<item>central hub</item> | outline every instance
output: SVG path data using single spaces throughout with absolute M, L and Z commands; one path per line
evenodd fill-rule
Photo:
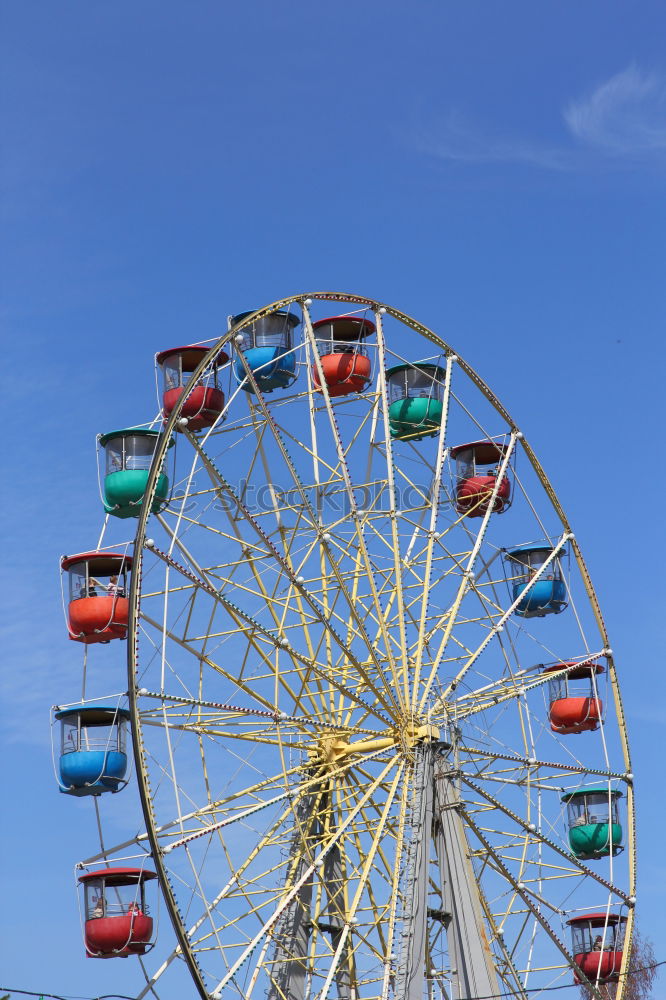
M 336 733 L 326 733 L 319 739 L 317 756 L 321 762 L 325 762 L 330 764 L 334 764 L 342 757 L 346 756 L 350 751 L 350 745 L 347 737 Z
M 349 754 L 367 754 L 393 747 L 406 749 L 422 742 L 434 742 L 439 740 L 439 731 L 437 727 L 429 724 L 419 724 L 412 719 L 402 727 L 387 731 L 385 735 L 352 741 L 345 735 L 332 732 L 326 733 L 319 738 L 315 754 L 319 762 L 334 765 Z

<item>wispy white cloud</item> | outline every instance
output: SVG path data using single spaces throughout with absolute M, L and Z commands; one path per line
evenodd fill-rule
M 600 84 L 588 94 L 568 103 L 561 113 L 561 121 L 565 129 L 560 144 L 548 144 L 532 138 L 499 136 L 469 123 L 458 112 L 450 112 L 420 145 L 430 153 L 444 160 L 483 164 L 498 163 L 524 164 L 552 170 L 584 169 L 598 164 L 600 156 L 608 160 L 638 162 L 666 156 L 666 77 L 656 73 L 646 73 L 633 64 Z
M 526 139 L 496 136 L 492 137 L 464 121 L 460 113 L 452 112 L 446 118 L 438 132 L 427 144 L 430 152 L 434 153 L 442 159 L 475 163 L 523 163 L 551 169 L 566 169 L 569 164 L 570 154 L 565 150 L 540 144 Z
M 563 112 L 564 120 L 573 136 L 582 143 L 614 155 L 632 156 L 666 152 L 666 79 L 654 73 L 644 73 L 636 65 L 630 65 L 627 69 L 615 75 L 597 87 L 591 94 L 569 104 Z

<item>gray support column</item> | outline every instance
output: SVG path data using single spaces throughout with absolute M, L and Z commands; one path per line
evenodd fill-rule
M 326 856 L 323 870 L 327 901 L 328 924 L 325 929 L 330 931 L 333 950 L 337 950 L 346 920 L 342 859 L 339 847 L 335 845 Z M 349 938 L 347 938 L 335 975 L 338 996 L 340 1000 L 352 1000 L 352 984 L 354 980 L 352 964 L 352 956 Z
M 500 992 L 491 949 L 487 936 L 480 899 L 462 820 L 457 810 L 458 793 L 451 775 L 449 761 L 442 755 L 438 755 L 435 764 L 435 807 L 434 836 L 439 864 L 443 911 L 451 916 L 447 928 L 449 959 L 452 972 L 453 1000 L 462 1000 L 469 997 L 493 996 Z
M 427 935 L 427 910 L 433 802 L 433 752 L 430 744 L 420 744 L 415 749 L 410 838 L 406 847 L 402 925 L 395 978 L 395 1000 L 423 1000 Z
M 311 928 L 311 908 L 313 888 L 313 880 L 307 880 L 278 919 L 275 932 L 275 948 L 270 967 L 271 984 L 268 993 L 269 1000 L 304 1000 L 307 969 L 307 959 Z M 290 850 L 290 861 L 285 891 L 300 879 L 311 863 L 318 828 L 317 813 L 319 796 L 311 793 L 300 800 L 296 810 L 296 823 Z

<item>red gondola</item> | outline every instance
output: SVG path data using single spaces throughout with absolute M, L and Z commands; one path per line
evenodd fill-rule
M 627 918 L 614 913 L 608 914 L 601 912 L 572 918 L 568 923 L 572 930 L 572 948 L 576 964 L 590 982 L 612 982 L 617 980 L 621 969 L 625 926 Z M 574 980 L 578 985 L 581 981 L 580 977 L 574 973 Z
M 333 397 L 363 392 L 371 381 L 371 365 L 362 341 L 376 331 L 374 323 L 367 319 L 351 316 L 337 316 L 323 319 L 314 323 L 313 328 L 322 369 L 329 396 Z M 321 390 L 319 373 L 316 363 L 312 369 L 313 382 L 316 389 Z
M 483 516 L 487 512 L 501 462 L 506 452 L 506 447 L 490 440 L 482 440 L 455 446 L 451 451 L 451 457 L 456 460 L 456 509 L 458 513 L 473 517 Z M 500 483 L 493 506 L 493 513 L 501 513 L 509 506 L 511 489 L 509 478 L 505 475 Z
M 132 557 L 121 553 L 101 551 L 90 551 L 61 558 L 61 569 L 69 575 L 68 627 L 70 639 L 88 644 L 127 638 L 129 603 L 127 598 L 128 590 L 128 574 L 132 566 Z
M 554 732 L 567 735 L 596 730 L 602 717 L 603 703 L 597 695 L 596 688 L 593 678 L 604 673 L 604 668 L 601 664 L 589 663 L 577 666 L 567 663 L 561 663 L 545 669 L 545 674 L 553 674 L 567 667 L 573 667 L 566 673 L 549 679 L 549 690 L 550 706 L 549 713 L 551 728 Z
M 155 872 L 137 868 L 110 868 L 80 875 L 79 882 L 84 887 L 85 929 L 85 946 L 88 957 L 95 958 L 127 957 L 131 955 L 142 955 L 152 946 L 153 920 L 150 916 L 145 898 L 145 883 L 157 877 Z
M 166 420 L 184 393 L 187 395 L 180 416 L 187 419 L 187 426 L 190 430 L 197 431 L 212 425 L 223 411 L 225 402 L 224 394 L 218 386 L 218 368 L 230 360 L 224 351 L 220 351 L 198 385 L 189 391 L 187 387 L 193 373 L 210 349 L 202 345 L 189 345 L 166 350 L 157 354 L 156 361 L 161 369 L 163 377 L 163 392 L 162 399 L 163 415 Z

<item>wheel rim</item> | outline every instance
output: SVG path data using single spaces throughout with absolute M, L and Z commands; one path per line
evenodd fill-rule
M 585 908 L 586 894 L 614 909 L 634 895 L 633 806 L 630 782 L 622 786 L 627 794 L 626 850 L 622 859 L 574 863 L 558 825 L 557 791 L 591 775 L 619 781 L 631 768 L 612 655 L 592 584 L 559 502 L 525 439 L 481 379 L 435 334 L 390 307 L 360 297 L 326 294 L 280 300 L 257 315 L 300 305 L 305 315 L 303 339 L 294 354 L 302 366 L 298 385 L 275 395 L 231 393 L 226 422 L 195 436 L 183 430 L 191 451 L 170 507 L 158 515 L 148 513 L 171 433 L 177 426 L 185 396 L 173 411 L 153 464 L 136 540 L 137 563 L 130 598 L 129 684 L 139 785 L 147 831 L 180 947 L 202 996 L 221 991 L 224 995 L 373 996 L 392 995 L 406 969 L 399 935 L 413 932 L 404 877 L 415 842 L 414 797 L 423 750 L 445 757 L 473 861 L 478 898 L 501 991 L 569 979 L 572 956 L 563 928 L 565 910 Z M 329 300 L 367 311 L 378 327 L 372 385 L 365 393 L 333 400 L 313 387 L 323 383 L 304 301 Z M 569 584 L 575 627 L 557 628 L 564 618 L 525 622 L 506 612 L 512 601 L 502 581 L 500 548 L 539 536 L 572 553 L 574 568 Z M 568 738 L 549 733 L 543 679 L 533 665 L 595 658 L 608 665 L 607 722 L 577 757 Z M 468 518 L 455 513 L 446 451 L 473 427 L 509 446 L 506 461 L 521 516 Z M 391 440 L 384 370 L 426 356 L 443 369 L 443 428 L 429 439 Z M 450 982 L 451 962 L 435 884 L 429 889 L 426 952 L 420 959 L 422 991 Z M 243 326 L 242 322 L 214 345 L 192 380 Z M 511 470 L 511 452 L 519 453 L 523 468 Z

